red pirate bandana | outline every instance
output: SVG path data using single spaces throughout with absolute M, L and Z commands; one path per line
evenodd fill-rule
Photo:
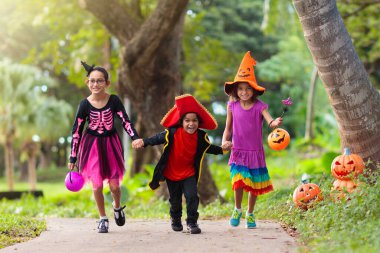
M 218 125 L 215 119 L 201 103 L 196 100 L 193 96 L 189 94 L 178 96 L 175 99 L 175 105 L 168 112 L 163 118 L 160 123 L 160 124 L 166 128 L 172 127 L 177 125 L 181 117 L 187 113 L 196 113 L 200 119 L 199 129 L 200 128 L 211 130 L 216 129 Z
M 244 82 L 248 83 L 252 88 L 260 92 L 264 92 L 265 88 L 260 86 L 257 84 L 254 72 L 254 67 L 256 64 L 256 62 L 251 55 L 249 50 L 245 55 L 242 61 L 237 73 L 233 82 L 225 82 L 224 87 L 225 93 L 229 95 L 230 95 L 235 84 L 239 83 Z

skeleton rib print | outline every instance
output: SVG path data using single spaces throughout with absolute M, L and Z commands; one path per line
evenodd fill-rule
M 104 129 L 108 131 L 112 129 L 113 125 L 113 117 L 112 113 L 111 108 L 109 108 L 105 110 L 100 112 L 98 111 L 90 111 L 90 115 L 89 116 L 90 120 L 89 124 L 89 128 L 94 131 L 96 130 L 99 134 L 105 133 Z

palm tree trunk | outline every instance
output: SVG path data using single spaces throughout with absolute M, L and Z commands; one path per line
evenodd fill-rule
M 350 37 L 345 27 L 336 5 L 336 1 L 314 0 L 293 0 L 294 5 L 302 25 L 305 39 L 312 55 L 314 63 L 318 69 L 319 76 L 323 83 L 336 117 L 339 128 L 341 143 L 341 148 L 348 147 L 355 153 L 359 154 L 366 161 L 370 160 L 376 163 L 380 163 L 380 94 L 371 83 L 367 73 L 355 50 Z
M 35 142 L 32 141 L 25 145 L 26 151 L 28 155 L 28 179 L 31 192 L 36 190 L 37 179 L 36 172 L 36 162 L 37 146 Z
M 306 125 L 305 128 L 305 139 L 308 140 L 312 140 L 314 136 L 313 135 L 313 127 L 312 127 L 314 112 L 314 111 L 315 89 L 317 81 L 318 76 L 318 72 L 316 67 L 314 66 L 311 78 L 309 91 L 307 105 Z
M 50 143 L 46 142 L 42 142 L 41 145 L 40 162 L 40 166 L 38 166 L 42 169 L 46 169 L 50 167 L 52 162 L 52 154 L 51 149 L 52 145 Z
M 8 189 L 9 191 L 13 191 L 14 189 L 14 159 L 13 140 L 13 136 L 9 134 L 10 135 L 6 135 L 5 148 L 4 146 L 5 160 L 5 164 L 6 174 Z

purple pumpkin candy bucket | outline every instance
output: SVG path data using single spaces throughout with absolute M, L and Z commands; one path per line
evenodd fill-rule
M 73 192 L 77 192 L 81 190 L 83 188 L 84 184 L 84 180 L 81 174 L 75 171 L 70 171 L 66 176 L 65 180 L 65 184 L 67 189 Z

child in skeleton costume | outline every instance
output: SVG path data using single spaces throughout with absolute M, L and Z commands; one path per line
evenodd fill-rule
M 116 116 L 121 120 L 123 128 L 132 140 L 139 139 L 138 135 L 126 112 L 122 103 L 118 96 L 107 94 L 106 89 L 110 84 L 108 72 L 103 67 L 98 67 L 90 66 L 83 62 L 82 64 L 87 72 L 87 78 L 86 83 L 91 93 L 91 95 L 80 102 L 73 127 L 72 132 L 72 138 L 70 160 L 68 165 L 70 170 L 73 170 L 76 162 L 78 163 L 78 168 L 85 180 L 92 183 L 93 191 L 100 217 L 98 228 L 98 233 L 107 233 L 109 224 L 104 205 L 103 182 L 106 180 L 109 185 L 113 198 L 114 217 L 117 225 L 122 227 L 125 223 L 125 215 L 123 211 L 125 206 L 121 207 L 120 198 L 121 198 L 120 183 L 123 178 L 125 170 L 124 166 L 123 149 L 122 144 L 114 126 L 114 117 Z M 83 133 L 86 121 L 88 123 L 85 132 Z
M 268 105 L 257 98 L 264 93 L 265 88 L 257 84 L 254 72 L 254 66 L 257 64 L 248 51 L 243 59 L 233 82 L 226 82 L 224 86 L 225 93 L 231 97 L 227 107 L 227 111 L 226 126 L 223 134 L 222 145 L 223 148 L 232 148 L 229 161 L 230 169 L 230 175 L 235 196 L 235 206 L 230 221 L 230 226 L 238 226 L 242 215 L 241 206 L 243 195 L 243 190 L 249 193 L 248 200 L 248 207 L 245 218 L 246 218 L 246 228 L 255 228 L 256 226 L 254 215 L 253 213 L 257 196 L 270 192 L 273 188 L 266 165 L 262 137 L 263 120 L 265 119 L 271 128 L 275 128 L 282 124 L 282 117 L 272 119 L 268 111 Z
M 152 137 L 141 140 L 140 147 L 150 146 L 164 144 L 163 154 L 155 168 L 152 180 L 149 184 L 150 188 L 154 190 L 160 186 L 160 181 L 166 181 L 170 196 L 170 206 L 171 226 L 174 231 L 183 231 L 181 219 L 182 213 L 182 195 L 186 197 L 187 217 L 186 222 L 188 231 L 192 234 L 200 234 L 201 230 L 198 225 L 197 222 L 199 216 L 198 209 L 199 202 L 197 184 L 201 173 L 202 163 L 205 153 L 216 154 L 223 154 L 222 148 L 211 144 L 206 133 L 201 128 L 212 130 L 217 128 L 217 123 L 213 116 L 192 96 L 187 94 L 175 98 L 175 106 L 165 115 L 160 124 L 168 129 Z

